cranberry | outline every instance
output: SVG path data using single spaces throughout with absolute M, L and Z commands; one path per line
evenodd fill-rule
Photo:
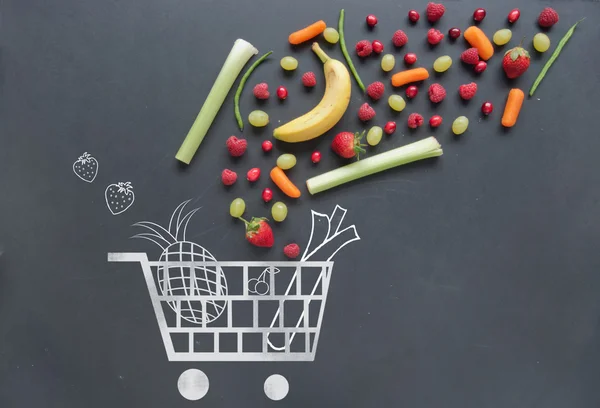
M 508 15 L 508 20 L 511 24 L 516 22 L 520 17 L 520 10 L 518 9 L 514 9 L 510 11 Z
M 368 14 L 366 18 L 366 22 L 369 27 L 374 27 L 378 22 L 378 20 L 376 16 L 372 14 Z
M 419 20 L 420 16 L 418 12 L 415 10 L 410 10 L 408 13 L 408 17 L 411 22 L 415 23 Z
M 379 54 L 383 51 L 384 47 L 382 43 L 378 40 L 374 40 L 372 43 L 372 48 L 374 53 Z
M 386 123 L 384 127 L 384 132 L 389 135 L 393 134 L 395 132 L 396 128 L 396 123 L 392 121 L 390 121 Z
M 481 109 L 482 113 L 487 116 L 488 115 L 492 113 L 493 109 L 493 105 L 491 102 L 487 101 L 482 104 Z
M 268 140 L 264 140 L 266 141 L 263 141 L 261 147 L 262 145 L 262 150 L 265 152 L 269 152 L 272 150 L 273 146 L 272 142 Z
M 317 163 L 319 163 L 321 159 L 321 153 L 318 151 L 314 151 L 311 156 L 311 161 L 316 164 Z
M 443 120 L 441 116 L 439 115 L 435 115 L 430 118 L 429 123 L 432 128 L 436 128 L 440 126 L 441 125 Z
M 450 38 L 455 39 L 459 38 L 461 34 L 461 30 L 459 28 L 455 27 L 454 27 L 449 30 L 448 34 Z
M 284 100 L 287 98 L 288 94 L 288 93 L 287 89 L 283 86 L 279 86 L 276 91 L 277 95 L 280 100 Z
M 479 61 L 474 67 L 474 71 L 479 74 L 486 70 L 487 66 L 487 63 L 484 61 Z
M 411 99 L 415 97 L 418 93 L 418 89 L 417 86 L 413 85 L 406 87 L 406 96 Z
M 265 203 L 267 203 L 271 201 L 273 197 L 273 191 L 269 188 L 265 188 L 262 193 L 262 198 Z
M 415 53 L 407 53 L 406 55 L 405 53 L 404 59 L 405 63 L 409 65 L 416 63 L 417 59 L 417 57 Z
M 251 182 L 254 182 L 258 180 L 261 172 L 259 168 L 251 168 L 247 173 L 247 180 Z
M 486 10 L 482 8 L 477 8 L 473 13 L 473 19 L 477 22 L 481 22 L 486 16 Z

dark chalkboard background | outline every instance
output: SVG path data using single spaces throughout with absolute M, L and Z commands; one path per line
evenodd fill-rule
M 509 9 L 520 7 L 523 15 L 514 28 L 512 46 L 524 35 L 529 48 L 539 10 L 549 3 L 560 12 L 560 23 L 549 31 L 554 46 L 575 20 L 587 17 L 535 95 L 525 103 L 516 128 L 504 132 L 499 123 L 509 83 L 500 69 L 502 49 L 479 79 L 457 59 L 465 44 L 445 41 L 432 51 L 426 43 L 425 2 L 348 1 L 116 0 L 2 0 L 1 5 L 0 60 L 0 242 L 5 252 L 0 258 L 0 407 L 239 407 L 243 406 L 330 407 L 600 407 L 600 258 L 598 254 L 600 181 L 598 129 L 600 5 L 597 1 L 511 2 L 446 1 L 447 13 L 437 26 L 445 33 L 451 26 L 468 27 L 475 7 L 486 6 L 488 15 L 480 26 L 490 35 L 504 26 Z M 310 209 L 328 213 L 338 203 L 348 209 L 348 221 L 355 223 L 362 239 L 337 256 L 317 356 L 313 363 L 168 363 L 139 265 L 107 264 L 108 251 L 152 251 L 149 243 L 127 239 L 135 232 L 129 225 L 142 219 L 165 223 L 174 207 L 190 197 L 203 207 L 190 224 L 190 238 L 209 249 L 220 260 L 283 260 L 282 247 L 292 239 L 304 243 L 308 237 Z M 306 111 L 320 100 L 324 84 L 318 59 L 304 46 L 292 51 L 286 42 L 289 32 L 322 17 L 335 27 L 341 6 L 347 11 L 347 41 L 351 48 L 360 38 L 381 39 L 389 52 L 392 32 L 403 27 L 411 38 L 405 49 L 393 51 L 399 61 L 406 51 L 416 51 L 423 66 L 430 67 L 436 56 L 448 54 L 455 58 L 451 70 L 437 78 L 448 90 L 449 98 L 434 108 L 426 98 L 426 85 L 403 113 L 393 115 L 383 99 L 375 104 L 378 125 L 395 118 L 399 129 L 371 152 L 381 152 L 434 134 L 445 148 L 443 158 L 406 166 L 312 197 L 305 193 L 296 203 L 284 198 L 290 207 L 289 220 L 275 227 L 277 242 L 272 250 L 259 250 L 244 243 L 242 226 L 228 216 L 228 202 L 238 195 L 247 199 L 249 215 L 269 215 L 259 192 L 270 184 L 266 176 L 253 187 L 241 179 L 229 192 L 221 186 L 218 173 L 226 166 L 243 173 L 257 164 L 265 173 L 281 151 L 296 152 L 299 163 L 289 174 L 297 182 L 342 164 L 328 150 L 335 131 L 302 146 L 279 145 L 266 157 L 259 146 L 275 126 Z M 190 167 L 183 169 L 173 159 L 235 38 L 246 38 L 263 53 L 272 48 L 274 56 L 258 69 L 248 84 L 267 80 L 273 92 L 280 83 L 288 86 L 290 97 L 282 105 L 273 97 L 264 105 L 273 123 L 263 131 L 245 130 L 251 148 L 242 160 L 231 161 L 224 147 L 224 139 L 236 131 L 231 94 Z M 182 399 L 175 386 L 180 372 L 191 367 L 202 369 L 212 381 L 207 397 L 196 403 Z M 131 180 L 137 198 L 132 208 L 120 216 L 111 216 L 103 199 L 107 184 Z M 70 167 L 83 151 L 91 152 L 100 162 L 99 177 L 90 185 L 76 178 Z M 291 384 L 289 396 L 277 404 L 263 394 L 263 380 L 273 372 L 285 375 Z M 408 133 L 405 118 L 413 112 L 444 115 L 444 125 L 433 133 L 427 126 Z M 353 83 L 353 99 L 344 120 L 333 130 L 360 129 L 355 113 L 364 100 Z M 386 78 L 374 57 L 357 64 L 365 82 Z M 550 54 L 532 56 L 532 68 L 513 85 L 527 89 Z M 462 104 L 456 92 L 458 85 L 475 79 L 481 88 L 473 101 Z M 289 53 L 299 58 L 300 68 L 292 76 L 283 75 L 277 61 Z M 467 133 L 457 138 L 450 134 L 451 119 L 464 114 L 472 121 Z M 309 69 L 318 73 L 319 85 L 309 92 L 302 88 L 299 76 Z M 496 110 L 490 118 L 480 118 L 479 107 L 484 100 L 492 100 Z M 405 16 L 411 7 L 423 11 L 421 21 L 411 28 Z M 363 18 L 370 12 L 380 17 L 375 31 L 367 32 Z M 241 98 L 246 115 L 256 104 L 249 89 Z M 317 167 L 309 162 L 313 148 L 321 149 L 324 159 Z M 325 46 L 326 52 L 341 59 L 338 46 Z

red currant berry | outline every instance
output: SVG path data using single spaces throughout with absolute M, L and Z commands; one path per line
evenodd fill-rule
M 479 61 L 474 67 L 474 71 L 479 74 L 486 70 L 487 66 L 487 63 L 484 61 Z
M 374 27 L 378 22 L 378 20 L 376 16 L 372 14 L 369 14 L 366 18 L 366 22 L 369 27 Z
M 405 53 L 404 59 L 405 63 L 409 65 L 416 63 L 417 59 L 417 57 L 415 53 L 407 53 L 406 55 Z
M 375 40 L 372 43 L 372 47 L 374 53 L 379 54 L 383 51 L 384 47 L 380 40 Z
M 514 9 L 510 11 L 508 15 L 508 20 L 511 24 L 516 22 L 520 17 L 520 10 L 518 9 Z
M 247 180 L 251 182 L 254 182 L 258 180 L 260 176 L 261 172 L 259 168 L 251 168 L 247 173 Z
M 459 28 L 455 27 L 454 27 L 449 30 L 448 34 L 450 38 L 455 39 L 459 38 L 461 34 L 461 30 Z
M 265 203 L 267 203 L 271 201 L 273 197 L 273 191 L 269 188 L 265 188 L 262 193 L 262 198 Z
M 288 95 L 288 91 L 287 90 L 284 86 L 279 86 L 277 89 L 276 93 L 278 97 L 280 100 L 284 100 L 286 99 Z
M 406 87 L 406 96 L 411 99 L 417 96 L 418 92 L 418 88 L 414 85 L 413 85 Z
M 481 109 L 482 113 L 487 116 L 488 115 L 492 113 L 493 109 L 493 105 L 491 102 L 487 101 L 483 103 Z
M 321 153 L 318 151 L 314 151 L 311 156 L 311 161 L 316 164 L 317 163 L 319 163 L 321 159 Z
M 390 135 L 394 133 L 396 129 L 396 123 L 392 121 L 390 121 L 386 123 L 384 127 L 384 132 L 388 135 Z
M 264 140 L 266 141 L 263 141 L 261 146 L 263 151 L 265 152 L 269 152 L 272 150 L 273 146 L 272 142 L 268 140 Z
M 482 8 L 478 8 L 474 11 L 473 15 L 473 19 L 477 22 L 481 22 L 486 16 L 486 10 Z
M 429 123 L 432 128 L 436 128 L 440 126 L 441 125 L 443 120 L 441 116 L 439 115 L 435 115 L 430 118 Z
M 410 10 L 408 13 L 408 17 L 411 22 L 415 23 L 419 20 L 420 16 L 418 12 L 415 10 Z

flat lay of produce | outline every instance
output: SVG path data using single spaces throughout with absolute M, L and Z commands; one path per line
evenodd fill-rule
M 522 16 L 519 9 L 506 10 L 505 24 L 491 31 L 482 28 L 481 23 L 488 15 L 484 8 L 465 11 L 470 23 L 462 27 L 466 20 L 445 22 L 446 7 L 460 7 L 460 3 L 445 4 L 429 2 L 423 10 L 411 10 L 404 16 L 398 18 L 396 26 L 382 27 L 376 15 L 350 16 L 343 8 L 337 16 L 322 16 L 315 12 L 316 19 L 288 34 L 289 55 L 276 55 L 267 49 L 261 52 L 247 41 L 239 39 L 234 43 L 202 107 L 176 155 L 176 159 L 189 166 L 205 137 L 223 138 L 224 151 L 247 168 L 245 177 L 228 168 L 214 170 L 220 172 L 225 192 L 237 183 L 258 184 L 260 189 L 245 189 L 242 197 L 232 197 L 230 215 L 245 225 L 247 241 L 256 246 L 271 247 L 275 240 L 271 222 L 284 222 L 294 211 L 288 204 L 294 200 L 310 199 L 310 195 L 325 194 L 336 187 L 398 166 L 443 155 L 441 134 L 445 128 L 452 138 L 469 138 L 469 122 L 480 120 L 508 129 L 517 127 L 522 108 L 539 87 L 551 81 L 553 64 L 569 63 L 560 59 L 560 53 L 574 35 L 581 21 L 571 22 L 565 31 L 557 11 L 550 7 L 540 8 L 538 16 Z M 313 108 L 305 112 L 296 112 L 288 122 L 273 118 L 264 102 L 271 99 L 284 106 L 299 95 L 288 91 L 302 86 L 308 93 L 315 91 L 324 85 L 324 92 Z M 324 155 L 339 156 L 340 166 L 305 180 L 297 180 L 290 171 L 299 159 L 292 153 L 316 138 L 321 142 L 309 146 L 311 164 L 316 168 Z M 428 99 L 433 110 L 437 104 L 461 104 L 461 115 L 443 118 L 441 114 L 413 111 L 409 103 L 416 98 Z M 507 84 L 501 107 L 494 109 L 490 92 L 478 81 L 483 75 L 504 75 Z M 220 120 L 231 121 L 231 135 L 210 135 L 211 125 L 236 82 L 233 113 L 221 112 Z M 276 83 L 256 74 L 269 59 L 286 73 L 286 83 Z M 270 169 L 262 174 L 256 163 L 244 163 L 246 149 L 261 149 Z M 429 53 L 435 54 L 433 65 L 421 65 L 421 55 L 410 51 L 407 44 L 426 41 Z M 248 200 L 264 201 L 270 214 L 243 219 Z M 539 73 L 528 90 L 521 89 L 523 82 L 512 82 L 531 69 L 534 55 L 539 64 Z M 382 139 L 402 137 L 406 132 L 413 139 L 399 147 L 380 151 Z M 346 34 L 358 24 L 367 25 L 369 36 L 350 44 Z M 444 84 L 444 75 L 455 70 L 464 71 L 464 80 L 458 89 Z M 319 70 L 305 70 L 298 56 L 307 53 L 320 62 Z M 387 79 L 370 83 L 363 81 L 365 70 L 380 70 Z M 531 24 L 531 33 L 525 38 L 514 38 L 512 28 L 519 24 Z M 240 98 L 245 92 L 254 96 L 255 106 L 244 113 L 240 106 Z M 248 127 L 268 129 L 259 136 L 244 137 L 242 132 Z M 353 128 L 331 130 L 344 118 L 352 116 Z M 487 64 L 494 58 L 501 60 L 501 73 L 492 73 Z M 300 251 L 296 244 L 286 246 L 285 255 L 293 259 Z M 383 120 L 377 114 L 384 109 L 394 113 L 394 120 Z M 427 25 L 426 35 L 415 36 L 413 28 L 418 25 Z M 453 51 L 437 52 L 442 42 L 451 43 Z M 329 51 L 338 47 L 342 57 L 334 58 Z M 358 110 L 349 109 L 351 100 L 360 102 Z M 475 102 L 471 101 L 477 94 L 484 102 Z M 368 60 L 377 60 L 377 64 L 363 64 Z M 273 155 L 274 144 L 279 152 Z M 440 137 L 430 136 L 435 131 Z

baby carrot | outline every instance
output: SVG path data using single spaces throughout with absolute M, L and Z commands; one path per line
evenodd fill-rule
M 270 176 L 272 180 L 279 188 L 283 193 L 290 197 L 295 198 L 300 197 L 301 193 L 299 189 L 294 185 L 284 172 L 283 170 L 278 167 L 274 167 L 270 172 Z
M 479 55 L 483 60 L 487 60 L 491 58 L 494 53 L 494 49 L 492 44 L 488 38 L 483 31 L 479 28 L 475 26 L 471 26 L 465 30 L 464 35 L 465 40 L 468 41 L 471 46 L 477 48 Z
M 501 122 L 504 127 L 510 127 L 514 126 L 516 122 L 520 112 L 524 98 L 524 92 L 517 88 L 515 88 L 510 90 L 507 101 L 505 107 Z
M 421 67 L 419 68 L 410 69 L 403 71 L 399 72 L 393 75 L 391 79 L 392 84 L 395 88 L 413 82 L 421 81 L 426 79 L 430 76 L 426 68 Z
M 320 20 L 308 26 L 289 35 L 289 43 L 295 45 L 302 43 L 311 39 L 322 33 L 326 27 L 326 23 L 322 20 Z

